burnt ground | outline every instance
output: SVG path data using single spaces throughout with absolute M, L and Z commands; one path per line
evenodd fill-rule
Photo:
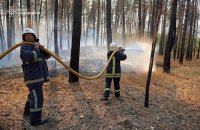
M 0 81 L 0 129 L 11 130 L 29 129 L 32 130 L 91 130 L 150 130 L 162 130 L 166 129 L 187 130 L 191 129 L 196 130 L 200 129 L 200 68 L 199 70 L 200 60 L 194 60 L 191 62 L 185 62 L 184 65 L 180 65 L 176 62 L 172 62 L 172 69 L 171 74 L 166 74 L 162 72 L 162 59 L 158 56 L 157 64 L 157 68 L 155 72 L 153 72 L 150 90 L 149 108 L 144 108 L 144 99 L 147 73 L 123 73 L 121 80 L 121 99 L 117 100 L 114 96 L 113 85 L 112 87 L 112 91 L 108 102 L 103 102 L 99 100 L 102 95 L 104 90 L 105 82 L 103 77 L 90 81 L 80 79 L 79 84 L 68 84 L 68 78 L 65 74 L 59 73 L 51 78 L 51 82 L 46 86 L 44 86 L 44 99 L 43 117 L 49 119 L 48 123 L 42 126 L 34 127 L 30 127 L 28 118 L 22 117 L 23 109 L 28 91 L 25 85 L 24 86 L 22 75 L 16 76 L 18 75 L 10 76 L 1 74 Z

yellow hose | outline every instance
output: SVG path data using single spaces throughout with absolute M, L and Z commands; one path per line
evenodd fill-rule
M 104 72 L 108 66 L 111 60 L 114 55 L 118 50 L 118 49 L 113 52 L 109 59 L 107 63 L 99 74 L 95 76 L 91 77 L 84 76 L 77 72 L 67 65 L 59 58 L 54 54 L 45 48 L 44 47 L 40 47 L 40 49 L 51 55 L 53 57 L 59 62 L 72 73 L 77 76 L 81 78 L 89 80 L 93 80 L 101 76 Z M 33 45 L 33 43 L 29 42 L 20 42 L 22 43 L 18 43 L 11 47 L 0 55 L 0 60 L 9 53 L 16 48 L 22 45 L 26 44 Z

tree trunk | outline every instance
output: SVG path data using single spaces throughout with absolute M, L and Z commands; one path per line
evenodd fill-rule
M 7 31 L 7 46 L 9 49 L 12 45 L 12 38 L 11 25 L 12 27 L 11 23 L 11 19 L 9 18 L 13 17 L 12 14 L 6 13 L 6 17 Z M 10 0 L 7 0 L 7 10 L 10 10 L 11 8 L 9 1 Z M 10 53 L 8 56 L 8 59 L 12 58 L 11 57 Z
M 162 29 L 161 36 L 159 44 L 159 55 L 163 56 L 163 52 L 165 43 L 165 33 L 166 25 L 167 11 L 167 6 L 168 0 L 166 0 L 165 3 L 164 16 L 163 23 L 162 21 L 163 25 L 162 23 Z
M 81 20 L 82 16 L 81 18 L 82 10 L 82 0 L 74 0 L 74 7 L 73 24 L 72 45 L 71 52 L 70 67 L 76 71 L 77 72 L 79 72 L 79 63 L 80 47 L 81 30 Z M 71 83 L 80 81 L 79 80 L 79 78 L 75 75 L 70 72 L 69 75 L 69 82 Z
M 37 36 L 40 36 L 39 31 L 40 33 L 40 23 L 42 10 L 42 2 L 43 4 L 42 0 L 40 2 L 40 4 L 39 17 L 37 21 Z
M 13 43 L 14 45 L 15 41 L 15 25 L 14 21 L 15 15 L 14 15 L 10 17 L 10 28 L 11 38 L 10 36 L 11 40 L 11 47 Z M 10 6 L 14 8 L 14 4 L 13 6 L 14 3 L 14 0 L 11 0 L 10 2 Z
M 86 36 L 85 40 L 86 38 L 86 44 L 87 46 L 88 37 L 90 29 L 89 29 L 92 21 L 94 20 L 92 20 L 93 16 L 93 12 L 92 14 L 93 10 L 93 5 L 90 10 L 90 7 L 88 7 L 88 13 L 89 11 L 88 15 L 89 13 L 87 23 Z M 94 40 L 94 39 L 93 38 L 93 40 Z
M 174 47 L 173 47 L 173 59 L 174 59 L 174 61 L 176 60 L 177 48 L 178 48 L 178 35 L 179 35 L 179 29 L 178 32 L 176 32 L 175 40 L 174 40 Z M 176 30 L 177 31 L 177 30 Z
M 199 45 L 197 53 L 197 59 L 199 59 L 200 51 L 200 39 L 199 41 Z
M 154 61 L 154 57 L 156 44 L 157 38 L 158 28 L 160 20 L 159 20 L 161 15 L 162 9 L 162 1 L 159 2 L 159 0 L 157 0 L 158 8 L 158 15 L 157 15 L 155 24 L 155 26 L 156 24 L 154 33 L 151 37 L 153 38 L 152 45 L 151 54 L 150 58 L 149 69 L 147 78 L 146 87 L 145 100 L 144 105 L 145 107 L 149 107 L 149 94 L 150 84 L 152 72 L 153 65 Z
M 150 32 L 151 26 L 152 17 L 153 9 L 152 4 L 153 4 L 152 0 L 150 0 L 149 3 L 149 14 L 148 27 L 148 32 Z
M 58 33 L 58 0 L 55 0 L 55 4 L 54 17 L 54 44 L 55 54 L 59 57 L 58 41 L 58 35 L 57 37 Z
M 191 16 L 190 14 L 191 18 L 190 16 L 190 21 L 189 25 L 190 23 L 189 27 L 190 25 L 189 33 L 189 37 L 187 49 L 186 54 L 186 60 L 189 60 L 187 61 L 191 60 L 190 57 L 191 52 L 192 54 L 192 49 L 193 37 L 192 32 L 193 34 L 193 24 L 194 20 L 193 22 L 194 12 L 194 0 L 193 1 L 191 7 L 190 7 L 192 11 L 190 12 Z
M 142 0 L 138 0 L 138 26 L 139 36 L 141 34 L 142 22 L 142 16 L 140 15 L 142 15 L 141 11 L 142 12 L 141 8 L 142 4 Z
M 148 7 L 146 4 L 146 0 L 144 0 L 143 5 L 143 9 L 142 22 L 141 34 L 144 35 L 144 32 L 146 20 L 147 13 L 146 15 L 147 11 L 147 7 Z
M 106 7 L 106 18 L 107 28 L 106 26 L 107 30 L 107 46 L 108 52 L 110 50 L 109 47 L 110 43 L 112 43 L 112 37 L 111 22 L 111 0 L 107 0 Z
M 189 56 L 189 59 L 192 60 L 192 56 L 194 56 L 192 54 L 196 55 L 195 54 L 195 50 L 196 40 L 197 36 L 196 35 L 196 39 L 195 36 L 195 32 L 196 34 L 197 35 L 197 31 L 196 26 L 196 22 L 198 22 L 198 21 L 197 17 L 198 19 L 197 14 L 197 7 L 198 9 L 197 4 L 197 0 L 195 0 L 195 4 L 193 10 L 193 17 L 194 15 L 193 19 L 194 23 L 193 21 L 193 29 L 192 40 L 191 44 L 192 42 L 191 47 L 191 52 Z
M 47 5 L 48 7 L 47 0 L 45 2 L 45 27 L 47 31 L 46 34 L 47 50 L 48 48 L 49 50 L 49 45 L 48 38 L 49 32 L 48 34 L 49 30 L 48 17 L 47 7 L 48 9 Z
M 68 49 L 70 49 L 70 40 L 69 42 L 70 36 L 70 16 L 69 11 L 70 13 L 69 9 L 70 5 L 69 7 L 70 1 L 68 0 L 67 3 L 67 37 L 68 35 L 67 40 Z
M 85 20 L 86 22 L 85 17 L 86 19 L 85 8 L 84 7 L 86 3 L 86 1 L 87 0 L 83 1 L 82 6 L 82 26 L 81 37 L 81 41 L 84 41 L 80 43 L 84 46 L 85 44 L 85 40 L 84 42 L 85 38 L 84 40 L 85 36 Z
M 152 36 L 154 33 L 154 27 L 155 19 L 156 13 L 155 15 L 156 10 L 155 12 L 156 8 L 156 0 L 153 0 L 153 9 L 151 19 L 151 30 L 150 35 Z
M 31 14 L 27 14 L 27 26 L 28 28 L 32 28 L 32 25 Z M 31 13 L 31 1 L 29 0 L 27 0 L 27 12 L 30 13 Z
M 85 36 L 86 41 L 85 44 L 87 45 L 88 36 L 88 32 L 90 24 L 90 15 L 87 17 L 89 17 L 87 21 L 87 25 L 86 34 L 86 38 Z
M 195 57 L 197 45 L 198 43 L 197 44 L 198 40 L 197 41 L 198 33 L 198 29 L 199 25 L 198 27 L 199 21 L 198 23 L 199 19 L 198 21 L 199 16 L 198 9 L 199 5 L 197 1 L 195 11 L 195 20 L 196 20 L 194 29 L 196 30 L 195 33 L 195 38 L 196 36 L 195 41 L 196 44 L 194 44 L 194 54 L 193 54 Z
M 91 2 L 93 2 L 92 7 L 92 15 L 93 19 L 92 17 L 93 23 L 93 43 L 95 43 L 95 24 L 96 20 L 95 13 L 96 12 L 95 9 L 95 4 L 94 0 Z
M 20 15 L 21 17 L 20 21 L 21 19 L 21 25 L 22 33 L 24 29 L 23 20 L 23 14 L 21 13 Z M 20 10 L 22 10 L 22 0 L 20 0 Z
M 98 14 L 97 19 L 98 17 L 97 22 L 97 29 L 96 42 L 96 46 L 98 46 L 99 42 L 99 36 L 100 22 L 100 0 L 98 0 Z
M 176 36 L 176 20 L 177 4 L 177 0 L 173 0 L 172 3 L 171 13 L 170 20 L 170 25 L 168 34 L 168 38 L 165 52 L 164 59 L 163 68 L 163 72 L 170 73 L 170 62 L 171 52 L 174 45 L 174 41 Z
M 182 33 L 183 19 L 184 14 L 185 10 L 185 3 L 183 0 L 180 2 L 179 9 L 178 8 L 179 11 L 178 18 L 179 16 L 178 21 L 179 21 L 178 25 L 177 36 L 178 40 L 177 38 L 177 45 L 178 43 L 177 47 L 178 51 L 177 49 L 177 59 L 179 59 L 180 54 L 181 40 Z M 176 55 L 175 53 L 174 55 Z
M 114 38 L 117 38 L 118 34 L 117 31 L 119 23 L 119 6 L 120 0 L 117 0 L 116 9 L 115 13 L 115 17 L 114 30 Z
M 180 53 L 179 62 L 181 64 L 183 64 L 184 55 L 185 51 L 185 40 L 187 28 L 189 14 L 190 0 L 187 0 L 187 6 L 185 15 L 185 19 L 183 31 L 182 40 L 180 41 L 182 41 Z
M 175 62 L 176 59 L 177 50 L 178 44 L 178 33 L 176 31 L 176 35 L 174 41 L 173 54 L 173 58 Z
M 126 41 L 126 37 L 125 26 L 125 10 L 124 12 L 125 5 L 125 1 L 123 0 L 122 3 L 122 39 L 123 43 L 122 41 L 124 48 L 126 45 L 125 46 Z
M 3 26 L 1 16 L 1 12 L 0 14 L 0 39 L 1 47 L 1 51 L 2 53 L 5 49 L 5 40 Z
M 102 16 L 101 20 L 102 18 L 101 22 L 102 20 L 100 29 L 101 31 L 101 45 L 103 45 L 104 33 L 104 24 L 105 26 L 104 19 L 105 14 L 104 7 L 105 9 L 104 0 L 102 0 L 102 6 L 101 10 L 102 14 Z
M 63 47 L 63 40 L 62 42 L 63 38 L 62 39 L 63 35 L 63 10 L 64 0 L 62 0 L 61 3 L 61 12 L 60 16 L 61 14 L 60 19 L 60 34 L 59 32 L 60 36 L 59 40 L 60 42 L 60 48 L 62 51 Z
M 34 17 L 36 30 L 38 30 L 37 26 L 38 27 L 37 23 L 38 19 L 38 18 L 36 13 L 34 15 L 36 16 Z M 38 12 L 37 11 L 37 0 L 35 0 L 35 12 Z M 38 31 L 36 31 L 37 37 L 38 35 Z
M 7 46 L 8 48 L 11 47 L 10 34 L 10 16 L 9 15 L 11 14 L 7 13 L 6 12 L 6 17 L 7 31 Z M 9 10 L 10 5 L 9 0 L 6 1 L 7 10 Z
M 103 30 L 104 37 L 102 42 L 104 43 L 105 42 L 105 38 L 107 34 L 106 33 L 107 24 L 106 20 L 107 22 L 106 16 L 107 18 L 106 13 L 106 1 L 103 2 L 104 8 L 104 21 L 103 19 L 104 23 L 104 28 L 103 26 L 104 30 L 103 28 L 104 32 Z

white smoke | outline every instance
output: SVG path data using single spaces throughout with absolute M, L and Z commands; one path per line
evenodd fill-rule
M 151 53 L 151 47 L 152 41 L 150 40 L 147 40 L 143 41 L 137 41 L 126 43 L 126 49 L 125 54 L 127 55 L 127 59 L 126 60 L 121 62 L 122 70 L 122 72 L 148 72 L 149 66 L 150 57 Z M 85 60 L 89 60 L 87 59 L 93 60 L 95 61 L 91 63 L 99 69 L 96 70 L 100 71 L 106 63 L 107 61 L 107 50 L 106 46 L 97 47 L 93 46 L 86 46 L 81 48 L 80 57 L 80 59 Z M 153 72 L 155 69 L 155 67 L 153 67 Z M 88 64 L 85 61 L 86 65 Z M 117 44 L 120 46 L 122 45 Z M 80 64 L 81 66 L 81 63 Z
M 147 72 L 149 67 L 150 56 L 151 52 L 151 40 L 148 40 L 144 41 L 137 41 L 126 43 L 125 52 L 126 56 L 127 54 L 127 58 L 126 60 L 121 62 L 122 70 L 122 72 Z M 80 70 L 83 68 L 84 71 L 93 72 L 98 72 L 102 70 L 107 61 L 107 48 L 104 44 L 104 46 L 97 47 L 94 45 L 88 44 L 91 46 L 84 46 L 80 48 Z M 18 49 L 12 52 L 12 55 L 10 60 L 8 62 L 7 58 L 9 56 L 7 56 L 2 59 L 0 63 L 0 68 L 10 67 L 14 66 L 18 66 L 22 64 L 22 63 L 19 57 L 19 47 Z M 60 52 L 62 60 L 69 63 L 71 50 L 70 49 L 66 49 L 61 51 Z M 63 68 L 63 65 L 59 67 Z M 155 67 L 152 69 L 155 70 Z
M 152 45 L 152 41 L 151 40 L 148 40 L 144 41 L 135 41 L 127 44 L 127 48 L 125 52 L 127 55 L 127 61 L 126 59 L 123 63 L 122 61 L 122 70 L 124 70 L 126 72 L 132 71 L 135 72 L 148 72 L 150 59 Z M 153 72 L 155 69 L 155 65 L 153 68 Z

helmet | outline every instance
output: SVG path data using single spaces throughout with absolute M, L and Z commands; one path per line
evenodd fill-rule
M 33 29 L 29 28 L 27 28 L 23 31 L 22 38 L 24 41 L 24 35 L 28 33 L 33 34 L 33 35 L 35 38 L 36 40 L 36 35 Z
M 23 35 L 28 33 L 32 33 L 31 34 L 35 35 L 35 33 L 33 29 L 27 28 L 23 31 Z
M 110 46 L 110 51 L 115 51 L 118 47 L 116 43 L 111 43 Z

